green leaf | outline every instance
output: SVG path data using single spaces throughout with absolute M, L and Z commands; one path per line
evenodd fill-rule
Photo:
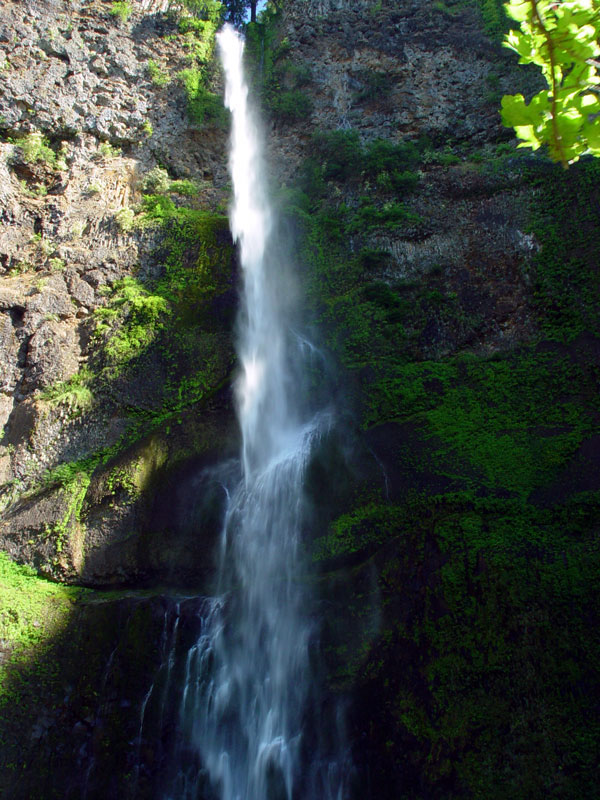
M 510 17 L 518 22 L 524 21 L 530 18 L 532 12 L 530 0 L 523 0 L 520 2 L 513 0 L 513 2 L 507 3 L 505 6 L 506 12 Z
M 532 117 L 531 110 L 527 105 L 522 94 L 515 95 L 507 95 L 503 97 L 501 101 L 502 109 L 502 121 L 505 126 L 510 127 L 529 125 L 535 120 Z

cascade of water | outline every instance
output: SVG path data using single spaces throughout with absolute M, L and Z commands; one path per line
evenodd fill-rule
M 197 750 L 203 768 L 180 769 L 167 796 L 171 800 L 191 800 L 214 795 L 222 800 L 291 800 L 303 796 L 316 800 L 337 795 L 330 778 L 321 779 L 318 791 L 301 768 L 303 734 L 311 685 L 309 654 L 311 623 L 300 573 L 299 537 L 304 515 L 303 476 L 313 445 L 327 423 L 327 415 L 302 409 L 302 360 L 313 346 L 294 330 L 294 288 L 285 262 L 273 241 L 273 220 L 264 185 L 260 139 L 248 103 L 248 91 L 242 71 L 243 39 L 228 25 L 217 37 L 226 78 L 226 103 L 232 114 L 230 167 L 233 183 L 234 199 L 230 216 L 232 233 L 239 246 L 243 278 L 242 304 L 238 326 L 238 352 L 241 370 L 235 391 L 242 438 L 242 478 L 230 492 L 222 537 L 218 597 L 204 606 L 201 637 L 187 655 L 179 725 Z M 323 770 L 331 774 L 331 765 L 324 763 Z

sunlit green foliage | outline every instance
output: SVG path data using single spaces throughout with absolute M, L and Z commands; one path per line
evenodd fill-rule
M 35 131 L 22 138 L 16 139 L 14 143 L 22 151 L 23 159 L 26 163 L 34 163 L 39 162 L 54 168 L 57 167 L 57 157 L 55 152 L 50 146 L 46 137 L 40 131 Z
M 520 29 L 511 30 L 505 40 L 505 45 L 519 53 L 521 64 L 534 64 L 540 67 L 548 87 L 534 96 L 528 104 L 522 94 L 503 97 L 502 103 L 502 118 L 505 125 L 514 128 L 522 142 L 519 146 L 536 150 L 546 144 L 551 158 L 566 167 L 586 154 L 600 155 L 600 102 L 596 90 L 600 80 L 597 67 L 600 50 L 600 6 L 596 0 L 570 0 L 566 3 L 552 0 L 514 0 L 506 5 L 508 14 L 520 24 Z
M 90 409 L 94 401 L 94 397 L 90 385 L 93 376 L 88 367 L 82 367 L 73 377 L 66 381 L 61 382 L 45 389 L 42 393 L 42 397 L 57 406 L 62 406 L 68 409 L 72 416 L 77 416 Z
M 118 18 L 123 23 L 127 22 L 133 12 L 132 3 L 127 0 L 115 0 L 112 4 L 109 14 Z
M 107 304 L 96 311 L 95 316 L 98 321 L 95 330 L 96 338 L 104 343 L 103 350 L 112 371 L 117 372 L 146 348 L 156 335 L 157 331 L 164 323 L 165 316 L 169 313 L 167 302 L 163 297 L 151 293 L 137 280 L 131 277 L 126 277 L 114 284 L 110 290 Z
M 12 649 L 16 655 L 24 648 L 31 647 L 55 632 L 70 611 L 72 601 L 82 594 L 81 589 L 60 585 L 38 577 L 34 569 L 14 563 L 5 552 L 0 551 L 0 637 L 4 645 Z M 2 691 L 5 674 L 0 669 L 0 695 Z
M 152 169 L 144 178 L 142 185 L 143 191 L 148 194 L 176 194 L 184 196 L 193 197 L 197 196 L 199 192 L 199 187 L 194 181 L 187 179 L 171 179 L 165 169 L 157 166 Z
M 153 85 L 160 88 L 166 86 L 169 82 L 169 76 L 167 72 L 163 71 L 155 61 L 151 59 L 148 61 L 147 70 Z
M 227 114 L 220 95 L 210 91 L 207 87 L 203 70 L 195 67 L 190 67 L 180 72 L 179 77 L 183 83 L 187 100 L 188 115 L 195 124 L 200 125 L 211 122 L 224 126 L 227 120 Z

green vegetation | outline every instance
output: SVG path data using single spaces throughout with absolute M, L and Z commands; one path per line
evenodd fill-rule
M 119 19 L 121 23 L 126 23 L 129 19 L 133 11 L 132 3 L 127 0 L 114 0 L 112 3 L 111 8 L 109 13 L 113 16 Z
M 168 311 L 167 301 L 159 294 L 152 294 L 133 277 L 125 277 L 110 288 L 107 304 L 96 310 L 95 315 L 97 322 L 94 335 L 102 344 L 107 366 L 111 374 L 116 374 L 134 358 L 146 349 L 164 323 L 164 318 Z
M 305 90 L 312 80 L 311 68 L 306 64 L 293 63 L 289 58 L 290 42 L 285 38 L 277 42 L 276 24 L 278 11 L 274 5 L 270 5 L 263 12 L 259 22 L 248 24 L 246 30 L 246 69 L 251 83 L 261 99 L 263 108 L 279 121 L 288 124 L 304 120 L 312 113 L 312 100 Z
M 160 368 L 160 383 L 153 387 L 153 405 L 128 403 L 128 427 L 116 443 L 93 451 L 82 459 L 60 465 L 45 475 L 44 486 L 61 485 L 75 491 L 85 477 L 88 482 L 95 469 L 110 462 L 151 432 L 179 422 L 184 411 L 209 398 L 229 377 L 233 359 L 228 324 L 232 323 L 233 309 L 214 314 L 212 305 L 230 290 L 232 247 L 226 217 L 177 205 L 167 195 L 145 195 L 140 223 L 160 227 L 163 240 L 156 255 L 163 263 L 162 275 L 150 283 L 128 276 L 106 288 L 107 303 L 94 312 L 92 321 L 95 344 L 87 366 L 68 381 L 45 390 L 42 397 L 49 402 L 67 407 L 71 415 L 86 414 L 98 399 L 107 402 L 130 381 L 147 380 L 149 359 L 151 373 Z M 191 194 L 188 181 L 172 181 L 164 170 L 156 169 L 147 176 L 147 186 Z M 69 520 L 77 520 L 81 505 L 71 509 Z M 84 499 L 76 494 L 77 501 Z
M 519 63 L 539 65 L 548 88 L 538 93 L 527 104 L 522 94 L 506 96 L 502 99 L 502 117 L 505 125 L 514 128 L 518 137 L 524 141 L 518 146 L 536 149 L 546 144 L 551 158 L 566 167 L 586 154 L 600 155 L 600 101 L 596 93 L 596 86 L 600 81 L 597 67 L 600 50 L 600 7 L 596 0 L 574 0 L 568 3 L 558 3 L 551 0 L 514 0 L 506 5 L 508 14 L 520 24 L 520 29 L 511 30 L 504 43 L 520 55 Z
M 134 229 L 135 214 L 132 208 L 126 207 L 122 207 L 115 215 L 115 221 L 119 230 L 123 233 L 129 232 Z
M 168 73 L 162 70 L 154 60 L 149 60 L 147 66 L 149 76 L 153 85 L 159 88 L 166 86 L 170 80 Z
M 199 187 L 194 181 L 186 179 L 171 179 L 164 168 L 157 166 L 152 169 L 144 178 L 142 185 L 143 192 L 150 195 L 169 194 L 174 194 L 189 197 L 196 197 L 199 193 Z
M 179 76 L 183 83 L 187 100 L 187 110 L 191 121 L 197 125 L 201 125 L 212 122 L 224 127 L 227 121 L 227 113 L 223 105 L 222 98 L 208 89 L 205 84 L 204 71 L 198 68 L 193 67 L 180 71 Z
M 321 132 L 316 134 L 313 141 L 314 161 L 319 163 L 322 179 L 341 181 L 361 177 L 368 180 L 375 180 L 378 184 L 388 182 L 390 189 L 409 192 L 415 188 L 418 182 L 418 176 L 412 171 L 422 159 L 416 143 L 408 141 L 394 143 L 388 140 L 376 139 L 364 145 L 360 142 L 357 132 L 352 130 L 339 130 L 331 132 Z
M 56 471 L 46 476 L 46 485 L 52 485 L 51 476 L 60 484 L 61 498 L 64 502 L 62 518 L 56 523 L 52 525 L 46 523 L 43 537 L 53 539 L 56 555 L 54 559 L 54 565 L 60 565 L 60 555 L 68 543 L 70 545 L 71 555 L 76 565 L 81 562 L 82 550 L 82 535 L 80 518 L 83 505 L 91 479 L 89 472 L 82 470 L 67 476 L 66 471 L 62 473 Z
M 186 0 L 184 6 L 186 10 L 179 19 L 177 37 L 182 48 L 186 53 L 190 66 L 179 72 L 178 77 L 184 87 L 189 118 L 196 125 L 215 124 L 225 128 L 227 117 L 220 94 L 213 91 L 215 80 L 215 63 L 214 54 L 216 33 L 222 21 L 223 5 L 217 0 Z
M 565 172 L 558 166 L 516 159 L 508 144 L 481 156 L 482 172 L 501 173 L 507 158 L 532 190 L 528 229 L 536 246 L 528 266 L 528 302 L 538 331 L 534 340 L 489 357 L 456 349 L 455 341 L 469 341 L 481 324 L 477 311 L 469 310 L 441 266 L 413 279 L 394 277 L 392 254 L 368 240 L 372 231 L 407 231 L 414 223 L 410 192 L 419 189 L 416 180 L 390 180 L 385 176 L 415 174 L 420 162 L 450 165 L 459 160 L 455 150 L 420 142 L 363 144 L 355 132 L 338 131 L 316 136 L 298 187 L 286 190 L 283 200 L 301 232 L 302 261 L 310 264 L 308 292 L 331 350 L 345 370 L 345 394 L 356 408 L 368 442 L 373 436 L 384 464 L 355 487 L 311 552 L 326 576 L 322 593 L 333 609 L 326 623 L 325 650 L 332 686 L 356 692 L 359 720 L 389 774 L 416 775 L 422 796 L 434 796 L 441 786 L 483 800 L 511 797 L 583 797 L 593 793 L 597 723 L 590 718 L 586 697 L 598 691 L 594 670 L 600 651 L 596 628 L 598 549 L 594 534 L 600 521 L 600 497 L 591 476 L 598 470 L 594 439 L 600 434 L 596 355 L 600 300 L 595 274 L 600 232 L 596 215 L 600 165 L 589 159 Z M 372 631 L 372 594 L 381 600 L 380 632 Z M 402 798 L 402 778 L 385 796 Z M 385 468 L 393 500 L 384 497 Z M 341 592 L 342 574 L 351 588 Z
M 307 119 L 310 115 L 312 110 L 312 102 L 307 94 L 297 89 L 276 93 L 269 105 L 271 112 L 279 119 L 285 122 L 294 122 Z
M 63 406 L 69 411 L 71 416 L 77 416 L 90 409 L 94 401 L 94 397 L 90 387 L 93 376 L 89 368 L 84 366 L 69 380 L 56 384 L 42 391 L 41 397 L 56 406 Z
M 68 587 L 39 578 L 32 568 L 15 564 L 5 552 L 0 551 L 0 637 L 4 647 L 8 647 L 11 661 L 19 657 L 23 652 L 43 642 L 56 633 L 64 625 L 71 610 L 73 601 L 83 594 L 80 588 Z M 7 669 L 0 669 L 0 699 L 6 688 Z
M 556 167 L 549 173 L 543 169 L 530 169 L 528 178 L 536 193 L 536 201 L 533 206 L 530 221 L 531 230 L 542 245 L 534 260 L 534 299 L 541 329 L 548 338 L 568 342 L 587 331 L 598 331 L 600 323 L 600 290 L 597 280 L 596 254 L 600 245 L 600 233 L 595 208 L 599 200 L 600 166 L 595 159 L 576 164 L 566 172 Z
M 110 143 L 106 141 L 101 143 L 99 147 L 99 151 L 102 157 L 106 159 L 111 159 L 116 158 L 121 156 L 121 150 L 117 147 L 110 144 Z
M 21 150 L 23 159 L 27 163 L 42 163 L 54 169 L 65 169 L 64 161 L 58 158 L 55 152 L 50 146 L 47 138 L 40 131 L 35 131 L 22 138 L 15 139 L 14 144 Z

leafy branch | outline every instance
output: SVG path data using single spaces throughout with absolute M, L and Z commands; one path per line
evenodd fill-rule
M 514 128 L 518 138 L 522 140 L 520 146 L 536 150 L 543 145 L 547 145 L 551 158 L 567 167 L 585 154 L 600 155 L 600 100 L 597 95 L 597 86 L 600 82 L 597 57 L 600 53 L 600 0 L 512 0 L 505 6 L 509 16 L 520 24 L 520 29 L 513 29 L 506 35 L 504 44 L 519 54 L 521 64 L 534 64 L 540 67 L 548 87 L 537 94 L 527 103 L 522 94 L 504 96 L 502 100 L 502 119 L 505 126 Z

